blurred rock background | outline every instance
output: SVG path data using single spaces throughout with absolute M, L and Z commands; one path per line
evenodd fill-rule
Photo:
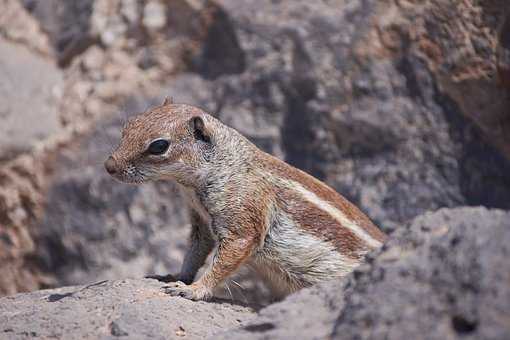
M 510 209 L 510 3 L 505 0 L 329 0 L 317 1 L 245 0 L 68 0 L 0 0 L 0 295 L 41 288 L 178 271 L 186 247 L 187 217 L 172 184 L 155 183 L 137 187 L 117 184 L 103 170 L 102 162 L 118 140 L 120 127 L 129 116 L 161 103 L 164 97 L 201 106 L 247 136 L 261 148 L 325 181 L 363 209 L 385 232 L 392 233 L 426 211 L 464 206 Z M 258 302 L 268 299 L 263 289 L 249 290 L 257 282 L 240 278 L 243 290 L 231 283 L 233 293 Z

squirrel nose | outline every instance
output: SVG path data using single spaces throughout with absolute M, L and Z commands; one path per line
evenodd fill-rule
M 107 172 L 111 175 L 115 174 L 117 172 L 116 163 L 113 157 L 110 156 L 105 162 L 104 165 Z

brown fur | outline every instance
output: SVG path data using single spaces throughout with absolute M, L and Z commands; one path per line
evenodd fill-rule
M 320 209 L 318 209 L 312 204 L 303 200 L 301 197 L 291 190 L 282 187 L 277 193 L 282 210 L 291 215 L 297 224 L 305 229 L 317 237 L 325 241 L 332 243 L 342 254 L 358 260 L 367 249 L 365 244 L 353 233 L 348 229 L 344 227 L 337 221 L 327 213 Z
M 342 196 L 322 182 L 314 178 L 308 174 L 296 168 L 292 167 L 278 159 L 270 155 L 264 153 L 261 159 L 261 164 L 270 172 L 276 175 L 284 178 L 288 178 L 301 184 L 307 189 L 315 194 L 322 199 L 331 203 L 337 208 L 341 210 L 348 218 L 357 222 L 366 232 L 379 241 L 384 242 L 386 237 L 384 233 L 372 223 L 368 217 L 355 206 Z

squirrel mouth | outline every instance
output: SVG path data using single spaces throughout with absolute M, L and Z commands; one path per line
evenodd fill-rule
M 146 175 L 142 172 L 137 169 L 131 169 L 133 168 L 114 174 L 111 175 L 113 178 L 120 182 L 128 184 L 141 184 L 147 181 L 148 179 Z

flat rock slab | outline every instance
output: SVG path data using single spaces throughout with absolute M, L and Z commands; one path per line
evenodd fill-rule
M 253 317 L 254 313 L 250 308 L 219 302 L 194 302 L 178 297 L 170 297 L 161 290 L 162 284 L 154 280 L 142 279 L 128 279 L 119 281 L 105 281 L 85 286 L 78 286 L 39 291 L 27 294 L 20 294 L 0 299 L 0 339 L 54 338 L 69 339 L 111 339 L 119 337 L 123 339 L 167 339 L 180 338 L 187 339 L 206 338 L 230 328 L 243 325 L 245 321 Z

